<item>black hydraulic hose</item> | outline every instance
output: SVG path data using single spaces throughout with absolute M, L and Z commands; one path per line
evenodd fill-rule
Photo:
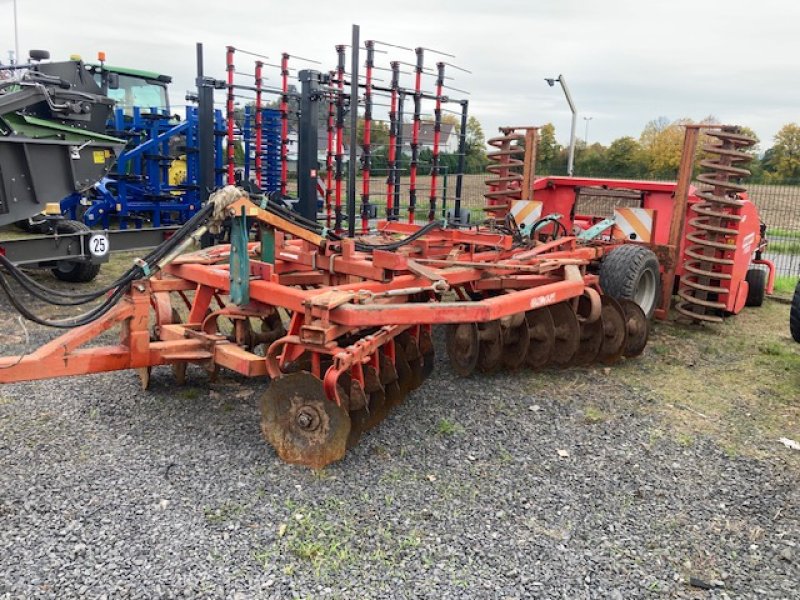
M 0 255 L 0 265 L 6 268 L 11 275 L 27 292 L 39 299 L 54 305 L 63 306 L 76 306 L 90 302 L 121 286 L 125 286 L 145 275 L 144 269 L 138 265 L 132 266 L 115 281 L 103 287 L 87 293 L 73 293 L 47 287 L 41 284 L 26 274 L 4 256 Z M 153 268 L 162 258 L 170 253 L 189 234 L 196 229 L 197 225 L 208 216 L 213 209 L 213 205 L 207 205 L 203 210 L 199 211 L 167 240 L 158 246 L 142 260 L 149 268 Z
M 119 302 L 123 295 L 128 290 L 129 285 L 120 287 L 101 304 L 86 313 L 70 319 L 51 321 L 40 317 L 31 311 L 23 304 L 19 300 L 13 292 L 4 276 L 0 273 L 0 288 L 2 288 L 14 308 L 26 319 L 41 325 L 56 328 L 69 329 L 90 323 L 106 313 Z

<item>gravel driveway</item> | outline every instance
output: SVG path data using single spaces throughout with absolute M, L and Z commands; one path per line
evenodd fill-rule
M 58 597 L 417 598 L 800 598 L 800 475 L 789 462 L 731 456 L 709 439 L 676 440 L 647 408 L 647 401 L 595 370 L 572 370 L 544 375 L 565 390 L 557 396 L 543 393 L 535 375 L 526 372 L 459 380 L 449 371 L 439 339 L 437 370 L 432 377 L 340 463 L 318 473 L 282 464 L 259 436 L 257 399 L 266 385 L 224 376 L 210 386 L 201 370 L 191 371 L 186 387 L 174 387 L 169 369 L 155 369 L 151 391 L 141 391 L 136 374 L 124 372 L 0 387 L 0 598 Z M 4 353 L 21 352 L 22 346 L 5 344 Z M 31 343 L 42 342 L 37 329 Z

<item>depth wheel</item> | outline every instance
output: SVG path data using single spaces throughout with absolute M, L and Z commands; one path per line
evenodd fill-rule
M 261 399 L 262 420 L 261 427 L 263 435 L 283 461 L 319 469 L 344 457 L 351 426 L 350 418 L 346 410 L 326 398 L 321 380 L 306 372 L 297 372 L 280 377 L 272 382 Z

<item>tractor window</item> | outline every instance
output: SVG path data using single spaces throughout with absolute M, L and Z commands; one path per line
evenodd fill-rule
M 108 96 L 115 101 L 118 107 L 124 109 L 127 114 L 131 113 L 133 107 L 137 106 L 143 109 L 155 108 L 165 110 L 169 108 L 167 98 L 166 87 L 162 84 L 127 75 L 120 74 L 118 89 L 108 89 Z

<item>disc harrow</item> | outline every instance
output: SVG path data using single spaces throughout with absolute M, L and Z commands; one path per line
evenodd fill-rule
M 226 203 L 206 212 L 232 220 L 234 231 L 257 223 L 261 230 L 260 243 L 232 234 L 233 243 L 186 254 L 172 252 L 157 274 L 133 281 L 118 303 L 99 318 L 74 329 L 30 355 L 0 359 L 0 382 L 16 381 L 133 368 L 148 386 L 152 367 L 170 364 L 178 384 L 184 381 L 188 364 L 198 365 L 213 377 L 221 367 L 252 377 L 268 376 L 273 380 L 261 400 L 263 436 L 285 462 L 319 468 L 340 459 L 432 374 L 435 362 L 434 326 L 444 326 L 447 352 L 453 372 L 460 376 L 511 370 L 609 363 L 641 353 L 647 338 L 647 320 L 636 303 L 605 297 L 588 266 L 602 256 L 605 248 L 567 236 L 547 241 L 499 232 L 491 226 L 463 229 L 433 222 L 422 226 L 386 221 L 369 237 L 343 239 L 292 217 L 290 213 L 263 201 L 259 206 L 235 188 L 226 188 Z M 120 343 L 112 346 L 86 345 L 116 325 L 121 327 Z

